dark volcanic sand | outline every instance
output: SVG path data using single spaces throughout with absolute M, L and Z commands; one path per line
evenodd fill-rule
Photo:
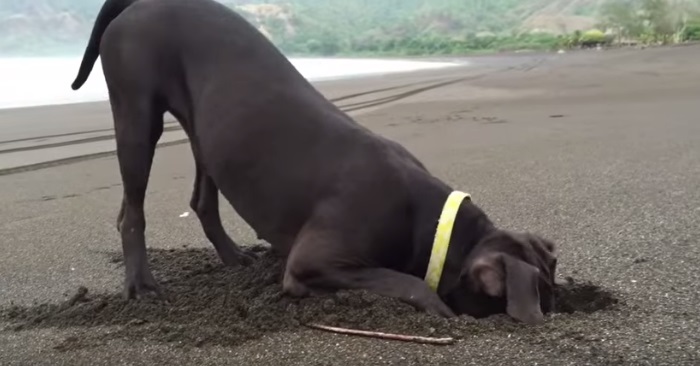
M 291 298 L 282 294 L 280 284 L 284 262 L 272 254 L 263 245 L 251 248 L 261 255 L 261 259 L 247 267 L 230 268 L 222 265 L 212 249 L 150 250 L 153 272 L 161 281 L 167 297 L 167 303 L 152 298 L 126 302 L 119 292 L 94 294 L 84 287 L 79 288 L 72 296 L 62 303 L 42 303 L 27 307 L 11 306 L 1 310 L 0 315 L 11 324 L 11 331 L 20 331 L 40 327 L 88 327 L 121 325 L 119 330 L 97 338 L 92 335 L 81 337 L 69 337 L 54 348 L 65 351 L 99 345 L 112 338 L 176 343 L 184 347 L 204 347 L 209 345 L 234 346 L 260 337 L 265 333 L 296 329 L 308 323 L 426 336 L 463 338 L 488 332 L 530 332 L 535 339 L 548 337 L 541 329 L 516 324 L 503 314 L 479 320 L 464 315 L 454 320 L 429 315 L 397 300 L 376 295 L 363 291 L 346 291 L 300 299 Z M 558 288 L 556 313 L 590 313 L 603 310 L 616 311 L 619 307 L 618 300 L 611 294 L 592 284 L 577 284 L 568 278 L 568 284 Z M 110 262 L 121 263 L 121 255 L 115 254 Z M 567 315 L 558 315 L 560 323 Z
M 298 301 L 279 296 L 278 268 L 267 258 L 247 269 L 224 269 L 218 263 L 194 215 L 180 217 L 188 209 L 195 169 L 187 144 L 157 149 L 146 200 L 147 240 L 156 274 L 171 297 L 171 305 L 149 302 L 124 304 L 120 298 L 122 271 L 119 237 L 113 224 L 123 195 L 117 162 L 114 156 L 0 176 L 0 365 L 402 365 L 666 365 L 673 366 L 700 365 L 700 144 L 700 46 L 539 55 L 531 54 L 475 57 L 470 66 L 398 75 L 319 83 L 322 92 L 346 108 L 373 106 L 355 117 L 363 125 L 403 144 L 443 180 L 470 193 L 501 228 L 539 232 L 559 244 L 560 275 L 576 279 L 560 300 L 559 310 L 538 327 L 523 327 L 502 316 L 477 321 L 466 317 L 449 321 L 429 317 L 403 304 L 365 294 L 345 294 Z M 112 127 L 108 104 L 37 108 L 33 111 L 0 113 L 0 140 L 30 135 L 40 141 L 44 136 Z M 453 346 L 435 346 L 338 335 L 303 327 L 305 321 L 408 334 L 461 337 Z M 240 243 L 257 243 L 255 235 L 221 198 L 222 217 L 228 233 Z M 78 295 L 65 305 L 82 285 L 89 291 Z M 62 147 L 82 151 L 82 143 Z M 55 150 L 25 150 L 27 155 Z M 0 143 L 0 150 L 18 145 Z

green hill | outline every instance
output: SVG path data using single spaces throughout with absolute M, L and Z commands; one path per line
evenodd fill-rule
M 664 7 L 673 14 L 673 32 L 680 32 L 680 23 L 687 24 L 687 14 L 693 14 L 700 4 L 700 0 L 219 0 L 227 5 L 235 8 L 287 53 L 324 55 L 341 54 L 415 54 L 460 53 L 478 50 L 524 48 L 544 48 L 556 46 L 563 42 L 562 35 L 589 30 L 605 19 L 621 32 L 629 27 L 617 24 L 625 20 L 625 16 L 637 19 L 645 30 L 651 26 L 640 8 L 642 3 Z M 3 0 L 0 4 L 0 55 L 73 54 L 81 53 L 103 0 Z M 611 17 L 611 13 L 621 9 L 629 13 Z

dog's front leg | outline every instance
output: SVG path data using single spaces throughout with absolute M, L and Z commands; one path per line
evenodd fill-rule
M 396 298 L 414 306 L 419 309 L 427 312 L 445 317 L 451 317 L 456 316 L 453 312 L 424 281 L 416 277 L 392 270 L 383 268 L 343 269 L 323 268 L 324 264 L 317 262 L 313 266 L 301 267 L 295 263 L 288 263 L 283 282 L 284 292 L 294 296 L 306 296 L 314 290 L 362 289 L 381 295 Z
M 416 277 L 392 270 L 383 268 L 366 268 L 340 271 L 336 271 L 329 275 L 318 279 L 322 285 L 334 285 L 340 288 L 357 289 L 364 289 L 382 295 L 397 298 L 418 308 L 429 313 L 446 317 L 456 316 L 453 312 L 425 282 Z
M 357 258 L 367 255 L 367 247 L 352 244 L 362 240 L 351 232 L 347 232 L 342 225 L 333 225 L 332 215 L 320 210 L 323 215 L 315 220 L 310 220 L 300 232 L 288 256 L 283 281 L 283 292 L 293 296 L 306 296 L 316 291 L 348 289 L 366 290 L 384 296 L 396 298 L 414 306 L 420 310 L 446 317 L 455 316 L 453 312 L 425 282 L 417 277 L 386 268 L 362 266 L 366 262 Z

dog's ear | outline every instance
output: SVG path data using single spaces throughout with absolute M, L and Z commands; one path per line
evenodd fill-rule
M 557 248 L 557 246 L 551 241 L 542 237 L 537 236 L 539 237 L 536 237 L 539 241 L 544 247 L 551 255 L 556 256 Z
M 558 253 L 558 249 L 556 245 L 551 241 L 547 239 L 540 237 L 538 237 L 539 242 L 540 242 L 545 249 L 546 249 L 547 253 L 546 257 L 549 259 L 549 264 L 550 266 L 554 265 L 555 266 L 557 261 Z
M 533 243 L 533 247 L 538 254 L 542 261 L 541 265 L 549 271 L 549 275 L 552 281 L 556 284 L 556 269 L 558 262 L 558 254 L 557 247 L 554 243 L 549 240 L 539 236 L 531 235 L 531 243 Z
M 475 290 L 483 292 L 493 297 L 499 297 L 503 296 L 505 289 L 505 270 L 501 254 L 491 254 L 482 256 L 473 263 L 470 269 L 470 276 L 473 280 L 473 285 L 475 286 Z
M 477 288 L 491 296 L 496 297 L 506 296 L 506 312 L 515 319 L 528 324 L 538 324 L 544 319 L 540 306 L 538 283 L 539 269 L 525 262 L 506 254 L 489 254 L 477 259 L 471 267 L 471 274 Z
M 506 274 L 507 313 L 514 318 L 528 324 L 536 324 L 543 322 L 543 314 L 540 307 L 540 299 L 538 285 L 539 269 L 523 261 L 507 255 L 503 256 L 505 264 Z

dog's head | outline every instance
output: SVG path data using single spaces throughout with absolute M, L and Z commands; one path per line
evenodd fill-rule
M 525 233 L 515 233 L 502 230 L 495 230 L 480 240 L 463 262 L 458 285 L 448 295 L 446 300 L 456 313 L 482 317 L 504 312 L 516 320 L 531 324 L 543 322 L 543 315 L 554 309 L 554 297 L 555 275 L 557 260 L 553 243 L 536 235 Z

